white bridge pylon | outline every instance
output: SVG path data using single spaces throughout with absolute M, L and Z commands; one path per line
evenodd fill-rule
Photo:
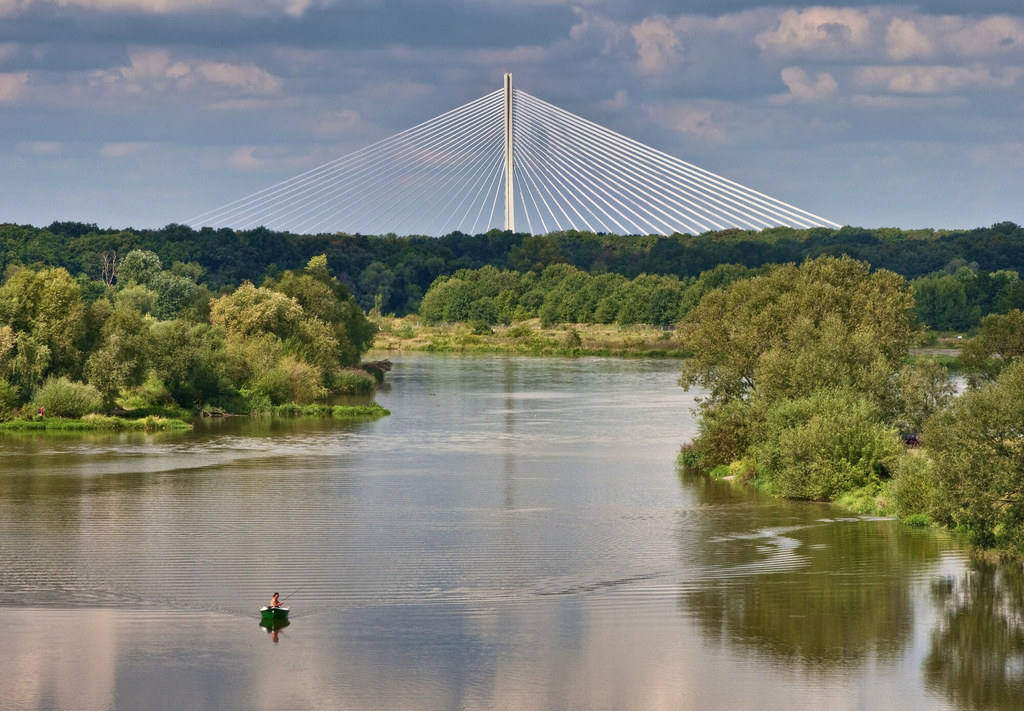
M 731 228 L 758 230 L 775 226 L 811 227 L 837 224 L 647 146 L 513 88 L 508 73 L 504 88 L 348 155 L 188 220 L 193 227 L 267 228 L 295 233 L 406 234 L 439 235 L 460 231 L 471 235 L 497 228 L 538 234 L 570 229 L 618 234 L 700 233 Z

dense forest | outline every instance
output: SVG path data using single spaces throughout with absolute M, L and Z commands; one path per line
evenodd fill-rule
M 728 263 L 749 269 L 844 254 L 912 280 L 918 300 L 918 313 L 923 322 L 938 330 L 967 330 L 979 326 L 982 316 L 1024 306 L 1024 286 L 1016 276 L 1024 272 L 1024 228 L 1008 222 L 977 229 L 957 231 L 842 228 L 837 230 L 776 228 L 759 231 L 728 230 L 698 235 L 622 236 L 571 231 L 534 235 L 496 231 L 478 235 L 455 233 L 440 237 L 342 234 L 299 235 L 260 228 L 246 231 L 199 229 L 173 224 L 158 230 L 113 230 L 76 222 L 56 222 L 45 228 L 0 224 L 0 270 L 12 265 L 62 267 L 78 279 L 111 281 L 116 260 L 139 248 L 154 253 L 169 269 L 188 274 L 213 292 L 248 281 L 258 285 L 289 270 L 299 270 L 315 255 L 326 255 L 329 269 L 367 311 L 375 309 L 400 316 L 415 312 L 436 278 L 453 276 L 459 270 L 493 269 L 538 274 L 552 264 L 565 264 L 590 275 L 615 274 L 631 281 L 642 275 L 677 278 L 685 288 L 704 272 Z

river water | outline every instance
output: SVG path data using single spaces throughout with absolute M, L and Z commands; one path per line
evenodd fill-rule
M 947 537 L 814 504 L 772 501 L 727 483 L 681 478 L 674 465 L 678 448 L 694 434 L 693 397 L 676 386 L 677 364 L 657 361 L 412 355 L 399 357 L 378 399 L 393 415 L 368 422 L 228 419 L 198 422 L 194 432 L 150 435 L 0 435 L 0 623 L 8 652 L 0 686 L 0 709 L 1013 709 L 1024 708 L 1024 594 L 1018 572 L 969 564 L 963 549 Z M 259 625 L 258 609 L 276 590 L 289 599 L 291 623 L 273 632 Z

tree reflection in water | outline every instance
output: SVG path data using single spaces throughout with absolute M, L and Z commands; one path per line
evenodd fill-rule
M 681 604 L 702 626 L 710 637 L 742 646 L 791 664 L 829 669 L 859 664 L 870 657 L 893 658 L 903 654 L 912 641 L 915 610 L 914 582 L 939 559 L 943 547 L 931 532 L 915 532 L 895 521 L 829 517 L 842 515 L 841 510 L 802 502 L 760 502 L 739 515 L 735 508 L 750 496 L 747 486 L 731 487 L 728 482 L 686 480 L 704 505 L 723 512 L 721 516 L 707 515 L 701 536 L 714 545 L 688 546 L 684 554 L 701 569 L 702 580 L 682 593 Z M 740 532 L 733 528 L 739 523 L 750 527 Z
M 944 694 L 960 707 L 971 709 L 1002 709 L 1018 711 L 1024 707 L 1024 576 L 1020 568 L 975 562 L 963 576 L 945 579 L 933 585 L 932 592 L 940 617 L 932 633 L 931 648 L 924 664 L 925 680 L 929 687 Z

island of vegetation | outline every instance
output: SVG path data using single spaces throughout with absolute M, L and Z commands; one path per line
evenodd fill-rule
M 64 267 L 8 265 L 0 292 L 0 420 L 0 429 L 163 429 L 189 426 L 183 421 L 197 414 L 250 413 L 331 417 L 375 417 L 388 413 L 376 403 L 350 406 L 324 404 L 328 398 L 341 394 L 372 394 L 386 367 L 359 368 L 360 357 L 371 345 L 375 328 L 343 285 L 329 275 L 325 256 L 312 257 L 304 269 L 285 271 L 255 287 L 250 281 L 217 294 L 197 281 L 199 268 L 180 264 L 166 271 L 158 255 L 138 248 L 108 267 L 116 271 L 109 280 L 72 277 Z
M 1024 286 L 1024 229 L 1010 222 L 966 231 L 771 228 L 760 232 L 729 230 L 699 235 L 621 236 L 568 231 L 536 236 L 496 231 L 474 236 L 455 233 L 440 238 L 213 230 L 170 225 L 160 230 L 105 230 L 83 223 L 55 223 L 45 228 L 0 224 L 0 418 L 17 427 L 46 427 L 51 420 L 117 427 L 130 419 L 155 428 L 159 414 L 184 420 L 198 412 L 376 416 L 379 405 L 349 411 L 327 403 L 337 393 L 372 392 L 385 368 L 359 362 L 368 349 L 654 356 L 681 358 L 681 385 L 700 389 L 699 434 L 680 454 L 683 466 L 749 483 L 779 496 L 830 502 L 919 524 L 941 525 L 963 533 L 980 549 L 1013 559 L 1024 558 Z M 952 339 L 958 356 L 910 358 L 911 349 L 934 342 L 939 333 Z M 955 383 L 946 366 L 959 368 Z

